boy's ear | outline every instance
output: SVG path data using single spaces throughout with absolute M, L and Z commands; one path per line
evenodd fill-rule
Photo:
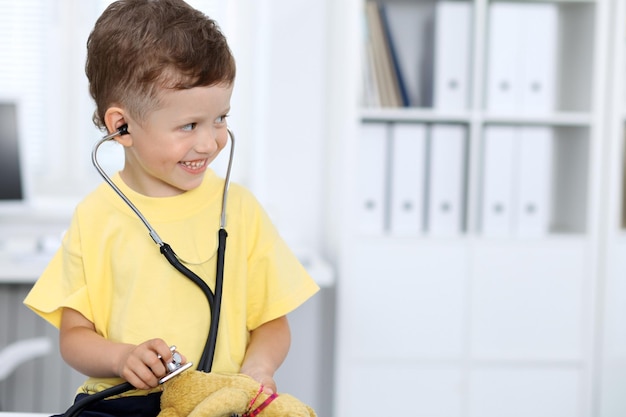
M 112 133 L 118 130 L 127 123 L 125 116 L 125 112 L 122 108 L 116 107 L 109 107 L 105 113 L 105 119 L 104 121 L 108 132 Z M 129 131 L 127 134 L 115 136 L 114 140 L 124 146 L 130 146 L 132 143 L 132 137 Z

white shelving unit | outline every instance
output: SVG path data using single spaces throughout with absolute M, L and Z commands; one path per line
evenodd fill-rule
M 600 314 L 602 319 L 599 326 L 597 343 L 598 347 L 598 403 L 596 409 L 601 417 L 615 417 L 625 414 L 626 400 L 619 389 L 626 384 L 626 331 L 623 325 L 623 318 L 626 313 L 626 215 L 625 189 L 626 183 L 626 164 L 624 159 L 626 131 L 626 31 L 623 21 L 626 16 L 626 4 L 622 1 L 614 1 L 610 22 L 612 33 L 610 43 L 612 59 L 607 78 L 610 86 L 610 93 L 607 98 L 611 110 L 607 115 L 607 139 L 604 154 L 605 159 L 603 189 L 606 196 L 602 210 L 601 226 L 603 242 L 602 265 L 601 272 L 604 277 Z
M 560 417 L 615 416 L 626 411 L 626 403 L 619 394 L 626 374 L 626 332 L 622 328 L 626 288 L 626 234 L 616 217 L 621 215 L 623 150 L 626 101 L 624 86 L 626 39 L 622 22 L 626 17 L 626 6 L 620 1 L 559 0 L 542 2 L 556 5 L 559 26 L 555 109 L 535 114 L 490 111 L 487 101 L 490 12 L 495 1 L 468 0 L 472 10 L 471 83 L 467 109 L 448 111 L 434 109 L 427 100 L 412 108 L 363 108 L 360 103 L 363 54 L 364 1 L 350 0 L 333 4 L 334 30 L 329 62 L 335 62 L 328 80 L 335 97 L 329 108 L 329 136 L 337 138 L 338 148 L 334 167 L 345 175 L 335 179 L 338 211 L 342 220 L 335 229 L 338 270 L 335 417 L 394 415 L 463 417 L 540 416 Z M 464 125 L 466 131 L 463 230 L 450 236 L 433 236 L 427 229 L 412 236 L 393 236 L 386 227 L 376 233 L 364 233 L 359 222 L 359 173 L 360 125 L 367 123 L 391 125 L 404 123 Z M 554 166 L 549 227 L 545 233 L 529 237 L 507 234 L 495 237 L 485 236 L 482 223 L 484 135 L 489 126 L 546 127 L 553 133 Z M 384 4 L 435 10 L 437 0 L 383 0 Z M 608 295 L 608 284 L 617 292 Z M 621 50 L 617 60 L 613 48 Z

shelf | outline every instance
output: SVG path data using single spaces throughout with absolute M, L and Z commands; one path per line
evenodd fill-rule
M 468 112 L 450 113 L 446 112 L 439 112 L 433 109 L 417 108 L 364 108 L 360 113 L 362 121 L 387 122 L 436 122 L 459 123 L 468 123 L 471 119 L 471 114 Z
M 489 124 L 524 125 L 543 125 L 560 126 L 587 127 L 592 124 L 592 115 L 587 112 L 558 112 L 542 115 L 520 115 L 510 114 L 494 115 L 483 112 L 471 112 L 467 111 L 454 113 L 425 108 L 365 108 L 360 111 L 361 120 L 368 122 L 411 122 L 434 123 L 466 123 L 475 122 Z
M 499 2 L 509 2 L 532 3 L 544 3 L 548 2 L 551 3 L 564 5 L 571 4 L 595 4 L 598 0 L 491 0 L 492 3 Z
M 594 344 L 598 291 L 602 291 L 602 233 L 598 232 L 602 216 L 606 216 L 605 160 L 612 150 L 605 147 L 611 133 L 605 130 L 607 95 L 619 90 L 607 77 L 606 65 L 613 55 L 609 20 L 613 2 L 586 0 L 525 1 L 483 0 L 450 1 L 382 0 L 401 77 L 410 94 L 409 107 L 387 107 L 399 102 L 371 99 L 384 83 L 373 84 L 376 66 L 363 68 L 369 50 L 362 47 L 363 60 L 354 60 L 351 76 L 365 75 L 364 83 L 355 83 L 349 99 L 363 103 L 338 118 L 340 127 L 349 120 L 347 155 L 357 161 L 346 170 L 345 196 L 356 209 L 344 219 L 342 254 L 339 259 L 338 312 L 338 416 L 357 410 L 364 376 L 395 383 L 403 373 L 440 383 L 432 408 L 429 404 L 416 413 L 430 416 L 444 404 L 456 404 L 443 414 L 496 417 L 508 409 L 522 410 L 522 415 L 591 415 L 594 358 L 590 353 Z M 367 322 L 357 319 L 371 313 L 371 299 L 386 306 Z M 375 415 L 391 411 L 373 408 L 360 414 Z M 450 228 L 439 227 L 443 218 L 452 219 Z M 358 36 L 351 45 L 341 45 L 341 50 L 357 48 Z M 621 249 L 618 264 L 626 271 Z M 618 114 L 626 125 L 626 110 Z M 617 237 L 626 242 L 626 229 Z
M 522 247 L 535 247 L 539 246 L 548 247 L 565 245 L 566 246 L 585 244 L 589 239 L 588 235 L 577 233 L 554 233 L 543 236 L 533 237 L 486 237 L 478 235 L 470 235 L 466 234 L 453 237 L 431 237 L 427 235 L 415 236 L 395 236 L 387 235 L 379 236 L 357 235 L 355 238 L 359 245 L 371 245 L 381 248 L 397 246 L 417 248 L 432 246 L 447 246 L 454 247 L 470 246 L 478 248 L 496 245 L 505 248 L 518 249 Z M 626 231 L 623 236 L 626 241 Z
M 546 125 L 561 126 L 584 127 L 589 127 L 592 123 L 592 115 L 585 112 L 558 112 L 546 115 L 486 115 L 483 119 L 485 123 L 497 124 L 532 125 Z
M 580 369 L 584 366 L 583 359 L 577 358 L 565 358 L 561 357 L 549 358 L 526 358 L 522 357 L 500 358 L 496 359 L 492 358 L 487 358 L 473 357 L 467 365 L 472 371 L 490 369 L 488 368 L 515 370 L 534 369 L 540 368 L 557 369 Z M 457 368 L 465 364 L 463 359 L 456 357 L 401 358 L 395 357 L 393 358 L 361 358 L 355 359 L 355 362 L 363 365 L 376 366 L 383 366 L 392 368 L 397 367 L 409 367 L 413 369 L 452 369 Z

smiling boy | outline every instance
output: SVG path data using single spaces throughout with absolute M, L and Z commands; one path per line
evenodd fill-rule
M 127 124 L 128 133 L 115 138 L 124 147 L 125 167 L 111 179 L 173 248 L 183 264 L 214 288 L 217 238 L 224 182 L 209 167 L 228 142 L 227 121 L 235 76 L 235 63 L 225 39 L 215 22 L 180 0 L 123 0 L 111 4 L 99 18 L 89 38 L 86 70 L 96 107 L 94 123 L 110 133 Z M 171 359 L 170 345 L 175 345 L 188 361 L 197 363 L 202 353 L 211 318 L 203 292 L 168 264 L 147 234 L 141 221 L 107 184 L 102 184 L 77 206 L 63 244 L 26 299 L 24 303 L 60 330 L 60 350 L 66 362 L 89 377 L 79 391 L 78 399 L 126 381 L 138 389 L 120 398 L 108 399 L 82 415 L 155 416 L 159 410 L 159 379 L 166 374 L 165 363 Z M 271 391 L 277 390 L 273 375 L 289 351 L 290 333 L 286 316 L 319 289 L 283 241 L 256 199 L 244 188 L 234 183 L 230 188 L 226 216 L 230 243 L 226 252 L 222 308 L 213 371 L 249 374 Z

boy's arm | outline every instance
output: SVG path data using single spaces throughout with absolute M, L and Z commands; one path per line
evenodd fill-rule
M 88 376 L 101 378 L 116 377 L 122 377 L 138 389 L 149 389 L 157 386 L 159 378 L 163 377 L 167 372 L 163 361 L 171 361 L 172 354 L 167 344 L 162 339 L 153 339 L 136 346 L 128 344 L 112 342 L 106 339 L 96 332 L 94 324 L 77 311 L 69 308 L 63 308 L 60 330 L 60 350 L 63 358 L 71 367 Z M 158 355 L 162 357 L 162 361 Z
M 291 341 L 291 336 L 287 316 L 283 316 L 269 322 L 265 323 L 251 332 L 250 340 L 240 372 L 248 375 L 264 385 L 267 393 L 271 393 L 276 392 L 276 384 L 273 378 L 275 372 L 282 363 L 287 355 Z

